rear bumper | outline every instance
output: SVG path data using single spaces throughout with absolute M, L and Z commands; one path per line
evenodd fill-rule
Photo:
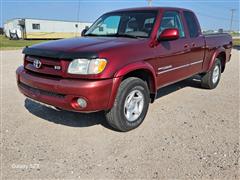
M 110 109 L 112 103 L 110 103 L 111 99 L 111 95 L 113 86 L 114 79 L 98 80 L 85 80 L 63 79 L 56 79 L 38 75 L 28 73 L 21 65 L 16 71 L 18 87 L 21 93 L 22 93 L 26 96 L 31 98 L 37 101 L 57 107 L 63 109 L 72 111 L 87 112 L 91 112 L 105 110 Z M 84 98 L 87 102 L 87 108 L 73 107 L 72 103 L 78 98 Z

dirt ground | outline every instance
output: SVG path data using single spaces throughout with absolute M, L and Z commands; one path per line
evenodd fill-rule
M 204 90 L 199 87 L 199 82 L 189 79 L 162 89 L 158 92 L 158 98 L 155 103 L 151 104 L 146 119 L 140 127 L 128 133 L 122 133 L 111 130 L 106 123 L 102 113 L 84 114 L 55 110 L 27 99 L 18 91 L 15 78 L 15 70 L 23 62 L 21 52 L 22 51 L 2 51 L 1 67 L 2 91 L 1 123 L 2 145 L 1 153 L 2 161 L 2 179 L 74 179 L 78 178 L 85 179 L 95 178 L 110 179 L 123 179 L 138 178 L 150 179 L 154 178 L 177 179 L 210 179 L 214 178 L 223 179 L 239 179 L 239 91 L 240 82 L 239 77 L 239 59 L 240 51 L 234 50 L 231 62 L 227 66 L 219 85 L 216 90 Z

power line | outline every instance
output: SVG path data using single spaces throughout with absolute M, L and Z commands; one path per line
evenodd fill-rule
M 238 25 L 239 24 L 239 20 L 235 20 L 230 18 L 226 18 L 217 16 L 214 16 L 200 12 L 196 11 L 198 12 L 196 12 L 199 17 L 201 16 L 206 18 L 210 18 L 216 21 L 221 21 L 221 23 L 217 25 L 223 24 L 221 25 L 225 24 L 231 20 L 231 25 L 232 27 L 230 28 L 233 32 L 234 27 L 233 29 L 233 26 L 234 23 Z
M 230 29 L 230 33 L 232 31 L 233 21 L 234 13 L 236 10 L 237 9 L 233 9 L 229 10 L 231 11 L 231 16 Z
M 228 21 L 232 19 L 230 18 L 221 17 L 217 16 L 214 16 L 200 12 L 196 11 L 197 15 L 210 18 L 221 21 Z M 233 22 L 239 23 L 239 20 L 233 20 Z

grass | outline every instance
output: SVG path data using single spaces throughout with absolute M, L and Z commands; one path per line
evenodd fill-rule
M 239 37 L 240 35 L 240 33 L 236 32 L 230 33 L 231 35 L 231 36 L 235 37 Z
M 240 46 L 240 39 L 234 39 L 233 41 L 233 45 L 236 46 Z
M 30 46 L 38 43 L 45 42 L 48 40 L 10 40 L 4 36 L 2 35 L 0 35 L 0 50 L 10 50 L 21 49 L 26 46 Z
M 4 36 L 2 35 L 0 35 L 0 50 L 12 50 L 21 49 L 25 47 L 25 46 L 29 46 L 39 43 L 49 41 L 47 40 L 10 40 Z M 240 46 L 240 39 L 234 39 L 233 41 L 233 45 L 236 46 Z

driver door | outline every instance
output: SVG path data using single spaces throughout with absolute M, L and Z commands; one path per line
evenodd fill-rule
M 184 28 L 181 14 L 177 11 L 165 11 L 162 18 L 159 29 L 158 34 L 162 34 L 160 33 L 165 29 L 173 28 L 177 28 L 179 30 L 179 34 L 180 38 L 176 40 L 168 41 L 161 41 L 157 47 L 156 47 L 155 51 L 157 59 L 155 59 L 156 64 L 157 64 L 156 68 L 157 74 L 157 83 L 158 87 L 161 87 L 167 85 L 185 78 L 190 75 L 189 70 L 189 66 L 190 60 L 189 56 L 190 52 L 190 48 L 187 43 L 188 43 L 188 41 L 186 37 L 186 32 Z

